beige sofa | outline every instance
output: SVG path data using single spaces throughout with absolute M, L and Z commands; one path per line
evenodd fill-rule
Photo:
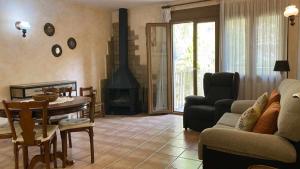
M 256 101 L 246 100 L 235 101 L 231 108 L 231 112 L 224 114 L 214 127 L 204 130 L 201 134 L 198 151 L 199 153 L 199 159 L 203 160 L 204 169 L 208 168 L 215 169 L 242 169 L 255 164 L 263 164 L 279 168 L 296 169 L 300 169 L 300 164 L 299 160 L 300 152 L 300 98 L 293 98 L 292 94 L 300 92 L 300 81 L 288 79 L 281 82 L 278 90 L 281 95 L 281 108 L 278 120 L 278 131 L 273 135 L 249 132 L 238 130 L 234 128 L 241 114 Z

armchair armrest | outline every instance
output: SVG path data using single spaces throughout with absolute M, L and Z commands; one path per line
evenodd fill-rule
M 231 113 L 234 113 L 241 114 L 245 111 L 255 103 L 255 100 L 236 100 L 238 101 L 234 101 L 231 107 Z
M 202 96 L 187 96 L 185 99 L 186 103 L 185 104 L 186 106 L 195 105 L 204 105 L 208 104 L 206 98 Z
M 201 134 L 201 144 L 207 146 L 207 148 L 227 153 L 232 154 L 257 158 L 269 160 L 274 160 L 288 163 L 292 163 L 296 162 L 297 154 L 294 146 L 290 142 L 285 139 L 281 137 L 276 135 L 262 134 L 250 132 L 240 131 L 242 130 L 219 128 L 212 128 L 204 130 Z
M 214 105 L 215 107 L 216 116 L 215 121 L 218 121 L 222 115 L 226 112 L 230 112 L 231 108 L 231 106 L 234 101 L 233 99 L 224 99 L 216 101 Z

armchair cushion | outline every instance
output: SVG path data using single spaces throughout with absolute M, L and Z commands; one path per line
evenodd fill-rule
M 205 105 L 195 105 L 188 107 L 187 110 L 188 113 L 186 114 L 189 118 L 193 119 L 208 120 L 210 121 L 214 119 L 214 114 L 215 108 L 211 106 Z
M 242 131 L 233 129 L 221 128 L 211 128 L 204 130 L 201 134 L 201 140 L 199 143 L 199 148 L 204 145 L 211 149 L 227 153 L 268 160 L 275 160 L 287 163 L 292 163 L 296 162 L 297 154 L 295 149 L 293 145 L 285 139 L 276 135 L 262 134 L 255 133 Z M 202 158 L 202 151 L 199 151 L 199 158 Z

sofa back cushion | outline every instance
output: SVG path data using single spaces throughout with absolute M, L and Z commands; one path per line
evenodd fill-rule
M 281 96 L 280 103 L 281 108 L 280 111 L 278 118 L 278 130 L 277 134 L 280 136 L 296 142 L 300 142 L 300 131 L 299 133 L 300 125 L 300 99 L 298 98 L 293 98 L 293 94 L 298 93 L 300 90 L 300 81 L 298 80 L 291 79 L 287 79 L 283 81 L 282 81 L 278 89 Z

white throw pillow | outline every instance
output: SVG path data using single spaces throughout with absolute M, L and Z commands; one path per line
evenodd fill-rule
M 252 131 L 257 121 L 261 115 L 268 101 L 268 95 L 269 94 L 265 93 L 259 97 L 256 101 L 253 106 L 249 108 L 242 114 L 237 123 L 235 127 L 235 128 L 246 131 Z

